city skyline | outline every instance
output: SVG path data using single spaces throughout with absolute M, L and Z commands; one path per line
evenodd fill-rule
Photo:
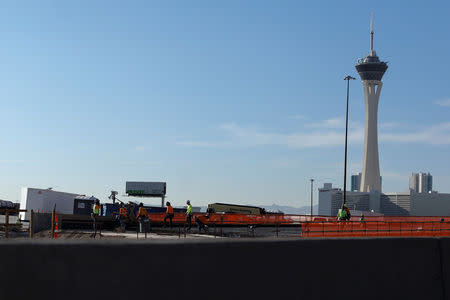
M 113 189 L 124 195 L 125 181 L 166 181 L 168 199 L 178 205 L 190 198 L 196 206 L 213 202 L 234 202 L 247 204 L 305 206 L 309 204 L 309 179 L 314 178 L 315 202 L 318 189 L 325 181 L 342 188 L 345 126 L 345 75 L 358 76 L 353 65 L 369 51 L 369 16 L 374 11 L 376 27 L 376 49 L 382 59 L 388 61 L 389 70 L 383 79 L 383 98 L 379 105 L 379 130 L 380 174 L 383 178 L 383 192 L 407 191 L 410 172 L 425 170 L 433 174 L 433 186 L 439 191 L 450 192 L 449 160 L 447 154 L 450 149 L 450 91 L 446 57 L 450 44 L 447 38 L 450 27 L 445 15 L 450 5 L 443 1 L 430 4 L 412 4 L 407 7 L 381 0 L 376 7 L 355 2 L 301 5 L 292 1 L 282 5 L 255 2 L 223 4 L 216 8 L 205 2 L 192 6 L 179 2 L 175 5 L 137 3 L 133 6 L 103 3 L 57 4 L 44 1 L 38 5 L 31 2 L 25 8 L 5 5 L 2 11 L 4 44 L 1 49 L 3 64 L 1 96 L 4 108 L 1 112 L 3 146 L 0 152 L 0 199 L 20 201 L 20 187 L 52 187 L 56 190 L 93 195 L 104 201 Z M 364 123 L 364 95 L 359 82 L 350 82 L 349 176 L 362 170 Z

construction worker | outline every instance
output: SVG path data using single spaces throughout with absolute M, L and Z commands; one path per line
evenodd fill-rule
M 190 200 L 187 200 L 186 205 L 187 203 L 186 218 L 186 222 L 188 226 L 188 230 L 192 229 L 191 228 L 192 218 L 192 205 L 190 204 Z
M 338 221 L 342 221 L 346 219 L 346 212 L 345 210 L 341 208 L 341 209 L 338 210 L 337 219 Z
M 100 203 L 98 199 L 96 199 L 95 201 L 94 199 L 94 204 L 92 210 L 91 217 L 93 221 L 93 230 L 94 232 L 92 236 L 94 238 L 96 237 L 97 229 L 97 222 L 98 216 L 99 216 L 101 211 L 101 207 Z
M 147 232 L 147 230 L 146 223 L 150 221 L 150 217 L 147 211 L 143 206 L 143 203 L 140 203 L 138 213 L 136 217 L 139 222 L 140 232 Z
M 169 219 L 170 228 L 172 229 L 172 220 L 174 216 L 174 212 L 173 207 L 172 207 L 170 202 L 166 202 L 167 209 L 166 210 L 166 214 L 164 220 L 164 227 L 166 227 L 166 220 Z
M 201 221 L 197 216 L 194 216 L 194 220 L 198 227 L 199 233 L 201 233 L 202 229 L 206 232 L 205 233 L 208 231 L 208 226 Z
M 347 210 L 345 209 L 346 205 L 344 204 L 343 204 L 341 209 L 338 210 L 337 220 L 342 221 L 347 220 Z
M 351 214 L 350 210 L 347 206 L 347 205 L 344 204 L 343 207 L 346 212 L 346 220 L 350 220 L 351 216 Z
M 125 232 L 126 227 L 125 226 L 125 220 L 127 219 L 128 213 L 128 212 L 123 203 L 120 203 L 119 215 L 118 218 L 122 232 Z
M 360 221 L 364 221 L 365 219 L 365 217 L 363 213 L 362 212 L 360 219 Z

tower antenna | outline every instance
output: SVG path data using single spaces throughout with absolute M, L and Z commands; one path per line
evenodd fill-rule
M 372 11 L 371 16 L 370 28 L 371 40 L 371 44 L 370 48 L 372 54 L 373 51 L 373 38 L 374 32 L 373 17 L 373 13 Z

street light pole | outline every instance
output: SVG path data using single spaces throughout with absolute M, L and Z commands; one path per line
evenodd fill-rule
M 311 208 L 310 214 L 312 217 L 313 213 L 313 183 L 314 179 L 310 179 L 311 183 L 311 193 L 310 191 L 311 195 L 310 194 L 311 198 L 311 206 L 310 210 Z
M 345 152 L 344 171 L 344 197 L 342 207 L 346 202 L 346 188 L 347 168 L 347 153 L 348 133 L 348 117 L 349 97 L 349 81 L 351 80 L 355 80 L 355 78 L 350 76 L 346 76 L 343 80 L 347 80 L 347 93 L 346 112 L 346 122 L 345 141 Z

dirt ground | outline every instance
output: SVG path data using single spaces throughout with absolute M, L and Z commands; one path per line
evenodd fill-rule
M 169 233 L 165 232 L 152 232 L 147 234 L 147 240 L 158 240 L 187 239 L 207 239 L 214 238 L 214 236 L 202 234 L 197 234 L 193 233 L 184 235 L 185 234 L 178 235 L 178 232 Z M 120 239 L 145 239 L 145 234 L 139 232 L 139 238 L 135 231 L 128 231 L 124 233 L 120 232 L 108 231 L 102 231 L 101 236 L 97 232 L 95 239 L 117 240 Z M 82 240 L 94 240 L 93 232 L 88 230 L 63 230 L 57 233 L 57 240 L 67 240 L 71 239 Z M 34 234 L 34 239 L 50 239 L 50 231 L 43 231 L 38 233 Z
M 183 239 L 240 238 L 259 238 L 282 237 L 298 237 L 300 229 L 296 227 L 277 228 L 271 227 L 263 227 L 250 229 L 246 227 L 235 227 L 211 229 L 206 233 L 203 230 L 200 234 L 199 229 L 195 228 L 185 234 L 183 228 L 166 228 L 156 227 L 151 229 L 151 232 L 147 234 L 147 239 L 154 240 Z M 57 231 L 58 239 L 67 240 L 93 240 L 93 231 L 88 229 L 65 229 Z M 131 229 L 124 232 L 109 230 L 102 230 L 102 235 L 97 234 L 96 239 L 118 240 L 123 239 L 144 239 L 145 235 L 141 232 L 138 238 L 135 229 Z M 29 234 L 26 228 L 11 228 L 10 238 L 28 238 Z M 45 230 L 34 234 L 34 239 L 49 239 L 51 234 L 49 230 Z M 0 231 L 0 239 L 4 238 L 4 232 Z
M 78 231 L 74 230 L 69 230 L 71 231 L 65 231 L 57 232 L 57 239 L 80 239 L 78 240 L 87 239 L 93 239 L 92 235 L 94 234 L 91 232 Z M 113 239 L 124 239 L 125 237 L 126 236 L 116 234 L 112 235 L 107 233 L 102 233 L 102 234 L 101 238 L 99 234 L 97 234 L 96 238 Z M 42 239 L 49 238 L 50 238 L 51 233 L 47 231 L 43 231 L 36 234 L 34 234 L 34 238 Z

